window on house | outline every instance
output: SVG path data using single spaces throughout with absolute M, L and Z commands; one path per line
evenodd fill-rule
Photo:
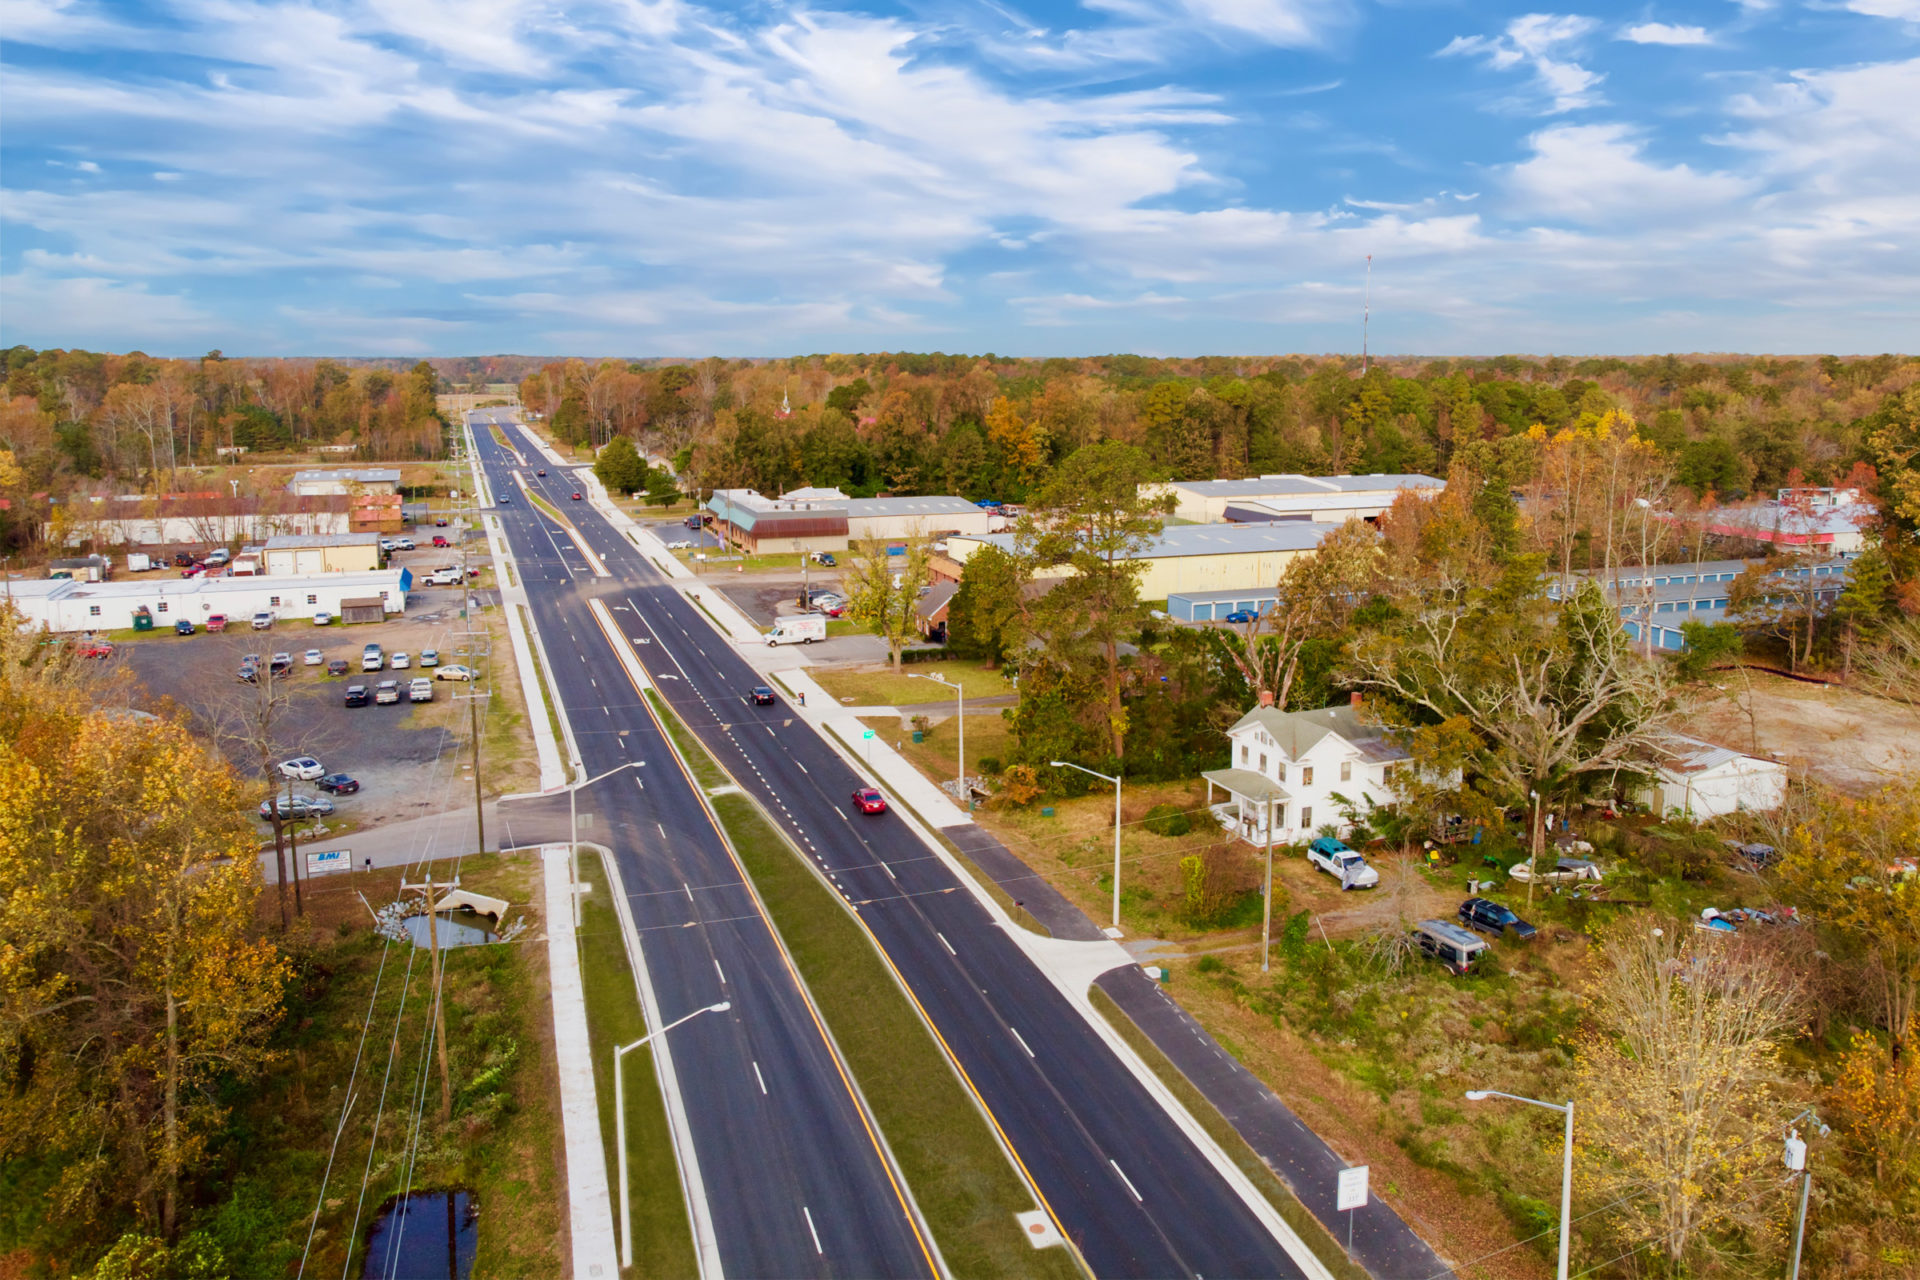
M 276 608 L 280 607 L 282 602 L 280 596 L 272 596 L 270 599 L 270 606 Z
M 1240 763 L 1244 766 L 1250 761 L 1250 749 L 1247 745 L 1243 743 L 1240 748 Z
M 1299 826 L 1304 829 L 1311 829 L 1311 817 L 1312 811 L 1311 806 L 1303 806 L 1300 812 L 1300 819 Z
M 160 613 L 166 613 L 169 609 L 168 603 L 164 602 L 158 603 L 157 610 Z
M 1304 766 L 1301 771 L 1301 785 L 1306 786 L 1310 786 L 1313 784 L 1314 770 L 1313 766 Z
M 1264 774 L 1268 766 L 1268 758 L 1266 753 L 1262 752 L 1259 757 L 1259 771 Z
M 89 616 L 96 617 L 101 615 L 101 606 L 89 606 Z
M 317 595 L 310 594 L 306 598 L 306 603 L 309 605 L 317 605 Z
M 1352 775 L 1352 766 L 1351 762 L 1342 762 L 1340 768 L 1340 780 L 1342 783 L 1351 781 Z
M 1277 767 L 1277 780 L 1281 783 L 1285 783 L 1287 779 L 1287 767 L 1284 763 L 1280 763 Z

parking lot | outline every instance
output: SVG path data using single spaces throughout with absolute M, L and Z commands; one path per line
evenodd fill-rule
M 236 677 L 244 654 L 290 653 L 294 666 L 282 681 L 291 701 L 282 716 L 284 756 L 309 755 L 319 758 L 329 773 L 349 773 L 363 785 L 359 793 L 338 798 L 334 826 L 361 829 L 470 805 L 472 792 L 464 682 L 435 680 L 433 702 L 414 705 L 405 699 L 410 679 L 434 674 L 417 666 L 422 650 L 435 649 L 442 665 L 472 662 L 457 651 L 469 646 L 462 611 L 470 594 L 458 588 L 416 588 L 409 595 L 408 611 L 377 624 L 314 626 L 307 618 L 281 619 L 271 630 L 254 632 L 240 619 L 222 633 L 179 636 L 163 631 L 117 646 L 115 656 L 158 699 L 167 699 L 190 712 L 245 777 L 258 776 L 257 762 L 220 727 L 253 692 Z M 480 659 L 494 689 L 484 728 L 483 769 L 489 795 L 526 785 L 516 739 L 524 737 L 525 710 L 498 610 L 485 611 L 474 623 L 491 631 L 474 646 L 497 655 Z M 400 703 L 347 708 L 343 697 L 349 684 L 375 685 L 386 678 L 400 681 Z M 406 670 L 360 671 L 363 647 L 377 641 L 388 656 L 405 651 L 412 665 Z M 432 549 L 400 556 L 420 580 L 434 565 L 458 561 L 457 553 Z M 336 659 L 349 663 L 348 676 L 328 677 L 324 662 Z M 321 665 L 304 664 L 307 649 L 320 650 Z M 479 604 L 492 603 L 492 590 L 470 593 Z M 301 783 L 295 791 L 314 795 L 312 783 Z

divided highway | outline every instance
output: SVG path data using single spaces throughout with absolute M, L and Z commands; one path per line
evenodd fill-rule
M 816 1219 L 828 1212 L 871 1261 L 838 1258 L 834 1270 L 884 1276 L 927 1270 L 904 1227 L 912 1220 L 874 1175 L 849 1183 L 816 1179 L 789 1141 L 832 1142 L 883 1175 L 859 1114 L 836 1094 L 799 1014 L 779 994 L 784 975 L 729 859 L 704 852 L 713 839 L 697 804 L 627 683 L 587 611 L 587 598 L 602 597 L 661 693 L 742 786 L 750 790 L 860 914 L 1000 1128 L 1052 1215 L 1099 1276 L 1300 1276 L 1308 1274 L 1066 1000 L 896 814 L 858 815 L 848 801 L 861 780 L 834 749 L 780 706 L 754 707 L 746 693 L 760 679 L 723 636 L 588 504 L 571 502 L 575 479 L 527 446 L 524 469 L 481 428 L 475 440 L 495 493 L 518 495 L 512 471 L 566 513 L 612 575 L 597 579 L 565 535 L 520 504 L 502 511 L 570 719 L 590 774 L 634 760 L 634 803 L 674 819 L 649 833 L 639 807 L 619 806 L 618 826 L 591 835 L 617 850 L 650 966 L 676 984 L 676 1004 L 661 1000 L 665 1017 L 722 997 L 736 999 L 731 1016 L 696 1020 L 674 1036 L 711 1021 L 711 1035 L 673 1042 L 684 1091 L 695 1073 L 730 1081 L 744 1053 L 778 1063 L 816 1115 L 769 1130 L 722 1121 L 697 1144 L 709 1193 L 721 1184 L 707 1164 L 751 1171 L 754 1200 L 791 1204 L 806 1195 Z M 752 980 L 761 1006 L 744 1010 L 733 989 L 700 984 L 699 935 L 708 935 L 722 965 L 733 950 L 760 957 Z M 795 1273 L 793 1262 L 763 1271 L 793 1239 L 789 1231 L 766 1246 L 722 1238 L 728 1273 Z M 711 1109 L 736 1105 L 739 1092 L 722 1083 L 713 1098 L 687 1096 L 693 1129 L 699 1134 Z M 716 1231 L 773 1232 L 758 1216 L 721 1227 L 716 1204 Z M 697 907 L 706 929 L 682 929 Z M 732 1140 L 751 1144 L 742 1154 L 722 1150 Z M 778 1032 L 755 1025 L 762 1016 L 779 1020 Z

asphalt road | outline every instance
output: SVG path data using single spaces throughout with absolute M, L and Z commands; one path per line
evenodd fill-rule
M 608 775 L 578 792 L 577 810 L 588 817 L 581 839 L 611 848 L 620 868 L 643 958 L 664 1022 L 725 999 L 732 1009 L 695 1018 L 667 1035 L 722 1269 L 729 1276 L 913 1276 L 933 1273 L 933 1263 L 896 1181 L 771 928 L 586 605 L 598 586 L 578 550 L 522 498 L 501 463 L 511 461 L 484 430 L 475 434 L 496 491 L 515 500 L 498 511 L 529 594 L 553 686 L 567 711 L 587 776 Z M 549 799 L 501 805 L 515 839 L 565 839 L 565 802 Z M 558 505 L 568 506 L 571 489 L 555 488 Z
M 606 646 L 585 613 L 583 594 L 604 596 L 630 641 L 656 685 L 742 785 L 753 791 L 854 905 L 947 1043 L 1060 1223 L 1098 1276 L 1299 1276 L 1300 1269 L 1181 1130 L 949 871 L 894 814 L 856 816 L 848 798 L 861 779 L 810 729 L 786 722 L 784 707 L 755 708 L 744 695 L 760 679 L 732 648 L 588 503 L 570 503 L 573 481 L 550 466 L 542 493 L 573 520 L 615 576 L 588 581 L 582 558 L 562 535 L 548 534 L 546 559 L 522 567 L 569 710 L 586 744 L 628 724 L 606 679 L 579 691 L 575 667 L 597 669 L 585 642 Z M 509 492 L 511 457 L 483 431 L 475 436 L 497 492 Z M 632 753 L 660 759 L 634 726 L 626 740 Z M 529 548 L 543 540 L 525 529 L 529 514 L 511 519 Z M 597 697 L 615 698 L 594 725 Z M 660 897 L 666 893 L 657 874 L 646 881 Z M 790 1201 L 798 1188 L 786 1183 L 778 1192 Z M 650 764 L 650 796 L 661 770 Z

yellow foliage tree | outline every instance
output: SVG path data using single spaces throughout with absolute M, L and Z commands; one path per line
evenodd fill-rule
M 1019 406 L 1006 396 L 994 400 L 986 416 L 987 437 L 990 443 L 1001 451 L 1007 466 L 1017 479 L 1023 496 L 1038 477 L 1048 457 L 1048 438 L 1039 418 L 1030 419 L 1022 416 Z
M 205 1138 L 222 1119 L 211 1085 L 260 1072 L 271 1059 L 265 1041 L 278 1016 L 287 967 L 274 946 L 253 936 L 253 909 L 260 887 L 254 843 L 245 818 L 249 795 L 228 768 L 181 724 L 123 709 L 89 707 L 85 689 L 53 662 L 7 667 L 0 677 L 0 1162 L 32 1153 L 62 1166 L 50 1211 L 88 1217 L 103 1206 L 128 1205 L 170 1237 L 178 1224 L 182 1182 L 203 1155 Z
M 1871 1164 L 1876 1184 L 1891 1197 L 1911 1194 L 1920 1184 L 1920 1058 L 1910 1053 L 1896 1060 L 1878 1038 L 1865 1032 L 1856 1032 L 1841 1059 L 1840 1069 L 1828 1093 L 1829 1108 L 1840 1132 L 1851 1147 Z

